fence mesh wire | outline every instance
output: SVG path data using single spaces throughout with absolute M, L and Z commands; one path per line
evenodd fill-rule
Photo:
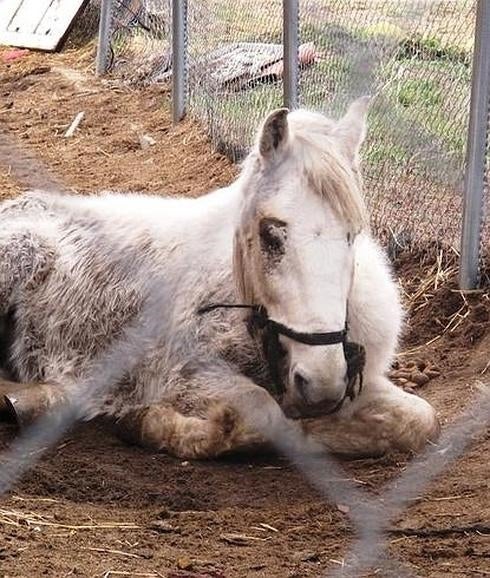
M 112 0 L 112 11 L 111 24 L 107 33 L 109 37 L 109 53 L 107 57 L 107 71 L 120 80 L 127 83 L 148 84 L 166 80 L 170 77 L 171 49 L 171 0 Z M 91 0 L 85 10 L 79 25 L 82 30 L 82 35 L 90 35 L 91 28 L 90 24 L 94 18 L 98 22 L 100 11 L 101 0 Z
M 470 0 L 390 1 L 301 0 L 300 5 L 301 62 L 300 97 L 302 105 L 339 115 L 351 99 L 366 93 L 377 94 L 371 113 L 371 130 L 364 152 L 368 197 L 376 230 L 402 243 L 434 238 L 456 245 L 461 219 L 461 192 L 471 76 L 471 60 L 475 2 Z M 271 108 L 282 105 L 282 1 L 236 0 L 232 5 L 220 0 L 189 1 L 189 60 L 190 110 L 207 125 L 214 144 L 238 159 L 250 145 L 257 123 Z M 166 0 L 115 0 L 111 31 L 111 72 L 125 81 L 145 83 L 163 81 L 170 77 L 170 2 Z M 360 558 L 355 564 L 370 566 L 381 553 L 383 523 L 388 514 L 401 509 L 414 494 L 425 491 L 426 483 L 464 450 L 467 444 L 489 421 L 488 389 L 461 422 L 398 479 L 382 505 L 377 502 L 372 525 L 359 524 L 360 539 L 351 552 Z M 45 426 L 46 439 L 34 432 L 14 448 L 12 463 L 0 470 L 0 494 L 6 491 L 35 458 L 24 449 L 39 448 L 62 433 L 62 426 L 55 430 Z M 329 498 L 333 489 L 315 482 L 335 462 L 321 461 L 309 462 L 286 447 L 282 438 L 276 445 L 297 464 L 310 481 Z M 92 0 L 72 33 L 70 42 L 93 38 L 96 34 L 100 1 Z M 353 519 L 361 500 L 344 492 L 342 500 L 352 505 Z M 490 224 L 488 217 L 483 229 L 482 248 L 490 237 Z M 360 576 L 354 566 L 342 575 Z M 116 365 L 110 359 L 102 362 L 108 370 Z M 141 344 L 143 333 L 128 342 Z M 152 311 L 149 320 L 161 318 Z M 486 208 L 490 200 L 486 186 Z M 67 413 L 67 423 L 74 417 Z M 162 307 L 160 293 L 157 306 Z
M 269 111 L 282 105 L 282 84 L 274 80 L 277 76 L 277 64 L 282 58 L 282 2 L 278 0 L 267 2 L 256 0 L 247 1 L 239 0 L 231 5 L 220 0 L 211 0 L 204 2 L 189 2 L 189 63 L 190 111 L 205 123 L 209 130 L 214 145 L 231 156 L 235 161 L 241 158 L 251 143 L 258 124 Z
M 300 41 L 300 105 L 340 116 L 350 101 L 363 94 L 375 95 L 370 114 L 370 132 L 363 151 L 366 191 L 374 229 L 385 241 L 404 246 L 419 242 L 441 241 L 454 247 L 459 244 L 462 204 L 462 189 L 471 84 L 471 67 L 476 9 L 476 0 L 299 0 Z M 236 0 L 231 4 L 222 0 L 188 0 L 189 111 L 204 123 L 215 146 L 236 160 L 242 157 L 250 145 L 258 124 L 268 111 L 282 105 L 282 0 Z M 168 80 L 171 75 L 171 0 L 114 0 L 111 39 L 110 71 L 127 82 L 149 83 Z M 481 244 L 487 243 L 490 228 L 487 221 Z
M 98 34 L 100 14 L 100 6 L 101 0 L 90 0 L 84 7 L 78 18 L 76 18 L 71 29 L 67 39 L 67 44 L 69 48 L 77 48 L 96 40 Z
M 347 2 L 330 0 L 300 2 L 301 42 L 314 42 L 318 56 L 314 65 L 303 71 L 300 83 L 301 103 L 308 107 L 322 109 L 334 116 L 341 114 L 349 101 L 363 94 L 377 95 L 370 112 L 370 131 L 363 153 L 367 192 L 374 226 L 379 235 L 396 235 L 396 241 L 404 244 L 422 240 L 440 239 L 457 246 L 460 233 L 463 173 L 471 80 L 471 64 L 475 19 L 475 2 L 471 0 L 452 1 L 436 0 L 428 2 L 413 0 L 392 1 L 388 0 Z

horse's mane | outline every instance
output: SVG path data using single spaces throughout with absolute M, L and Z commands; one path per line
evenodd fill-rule
M 355 233 L 361 230 L 367 225 L 366 210 L 362 192 L 362 182 L 356 167 L 349 160 L 342 150 L 342 143 L 334 134 L 335 122 L 318 113 L 301 110 L 297 110 L 288 115 L 288 120 L 290 131 L 290 151 L 303 169 L 309 184 L 332 208 L 336 215 L 350 226 Z

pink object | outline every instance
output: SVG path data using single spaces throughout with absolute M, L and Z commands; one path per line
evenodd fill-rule
M 299 46 L 298 51 L 298 61 L 301 68 L 314 64 L 318 56 L 313 42 L 309 42 Z M 282 78 L 284 69 L 284 64 L 282 59 L 263 68 L 259 78 L 268 77 L 272 77 L 276 79 Z
M 14 49 L 2 54 L 2 60 L 5 62 L 10 62 L 16 60 L 20 58 L 29 52 L 28 50 L 18 49 Z

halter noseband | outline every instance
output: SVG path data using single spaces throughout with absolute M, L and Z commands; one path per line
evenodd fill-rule
M 365 363 L 365 350 L 363 346 L 347 340 L 348 329 L 347 322 L 343 330 L 334 332 L 326 332 L 310 333 L 298 332 L 270 318 L 265 307 L 260 305 L 232 304 L 213 304 L 198 309 L 198 314 L 204 314 L 220 308 L 239 308 L 251 310 L 251 316 L 249 320 L 249 330 L 258 329 L 263 331 L 263 350 L 273 382 L 276 394 L 283 394 L 285 390 L 280 369 L 280 360 L 283 355 L 283 350 L 279 341 L 279 335 L 285 336 L 297 342 L 312 346 L 342 344 L 344 354 L 347 364 L 347 384 L 344 396 L 328 413 L 333 413 L 338 411 L 347 397 L 352 401 L 355 396 L 355 385 L 356 379 L 359 375 L 359 393 L 361 392 L 363 383 L 363 371 Z

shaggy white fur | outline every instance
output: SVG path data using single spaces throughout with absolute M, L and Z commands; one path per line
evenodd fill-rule
M 361 99 L 337 122 L 307 111 L 274 111 L 266 120 L 236 183 L 194 200 L 107 193 L 85 197 L 32 192 L 0 205 L 0 315 L 10 313 L 15 318 L 9 364 L 18 380 L 43 382 L 68 390 L 86 376 L 114 340 L 123 337 L 128 324 L 136 324 L 149 295 L 161 299 L 162 332 L 157 342 L 148 345 L 142 358 L 115 383 L 107 383 L 104 394 L 87 403 L 86 418 L 102 413 L 116 417 L 124 434 L 145 444 L 186 457 L 208 457 L 261 442 L 282 427 L 300 428 L 333 451 L 355 455 L 378 454 L 393 448 L 416 450 L 437 435 L 439 426 L 433 409 L 427 402 L 394 386 L 386 377 L 396 347 L 403 316 L 396 285 L 382 251 L 368 231 L 357 154 L 365 134 L 366 99 Z M 353 401 L 346 399 L 338 413 L 300 422 L 287 421 L 281 407 L 290 409 L 337 403 L 344 397 L 346 365 L 342 345 L 309 346 L 281 336 L 284 353 L 282 368 L 287 392 L 277 401 L 266 388 L 271 384 L 258 330 L 247 328 L 247 314 L 234 310 L 218 310 L 199 316 L 198 308 L 213 302 L 250 303 L 264 305 L 273 319 L 302 332 L 340 331 L 348 320 L 349 339 L 365 346 L 364 389 Z

